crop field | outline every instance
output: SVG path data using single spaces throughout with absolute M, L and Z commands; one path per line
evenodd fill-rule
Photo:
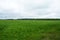
M 0 20 L 0 40 L 60 40 L 60 20 Z

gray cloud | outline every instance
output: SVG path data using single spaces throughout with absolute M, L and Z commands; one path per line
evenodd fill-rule
M 0 0 L 0 19 L 3 18 L 15 18 L 13 19 L 18 18 L 59 18 L 60 16 L 60 0 Z

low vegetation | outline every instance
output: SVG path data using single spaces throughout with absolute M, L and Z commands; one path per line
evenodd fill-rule
M 60 40 L 60 20 L 0 20 L 0 40 Z

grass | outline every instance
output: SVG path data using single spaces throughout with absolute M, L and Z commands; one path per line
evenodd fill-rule
M 0 40 L 60 40 L 60 20 L 0 20 Z

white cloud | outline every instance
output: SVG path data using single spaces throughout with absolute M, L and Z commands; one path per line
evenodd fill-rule
M 52 2 L 49 7 L 49 10 L 47 11 L 49 11 L 51 15 L 47 17 L 51 18 L 49 17 L 54 18 L 60 18 L 60 0 L 52 0 Z
M 24 17 L 29 18 L 57 18 L 58 17 L 59 19 L 60 15 L 60 0 L 0 0 L 0 18 L 26 18 Z

